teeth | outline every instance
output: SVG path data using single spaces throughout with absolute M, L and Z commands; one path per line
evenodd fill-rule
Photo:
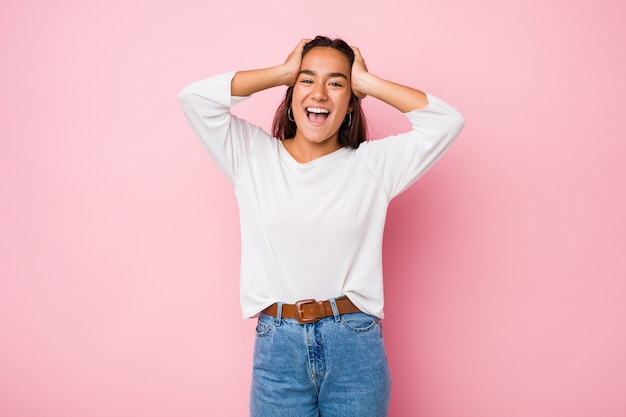
M 310 107 L 306 109 L 308 112 L 322 114 L 320 113 L 324 113 L 328 114 L 329 112 L 329 110 L 321 108 L 316 108 Z

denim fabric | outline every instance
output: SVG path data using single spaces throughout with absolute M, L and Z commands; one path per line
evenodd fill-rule
M 374 317 L 361 312 L 339 316 L 334 307 L 335 315 L 310 324 L 300 324 L 294 319 L 282 319 L 261 314 L 258 321 L 254 355 L 250 408 L 252 417 L 382 417 L 387 416 L 390 396 L 391 380 L 382 335 L 381 323 Z

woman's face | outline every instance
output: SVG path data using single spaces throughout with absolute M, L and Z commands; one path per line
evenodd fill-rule
M 297 127 L 295 138 L 318 144 L 330 142 L 338 142 L 338 131 L 346 116 L 352 110 L 349 106 L 351 97 L 350 66 L 347 56 L 335 49 L 328 47 L 315 47 L 305 54 L 302 60 L 300 73 L 293 88 L 292 107 L 293 116 Z

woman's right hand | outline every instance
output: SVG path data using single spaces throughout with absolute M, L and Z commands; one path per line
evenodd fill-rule
M 306 44 L 312 40 L 310 39 L 302 39 L 295 48 L 288 56 L 286 60 L 283 65 L 285 72 L 286 76 L 286 80 L 285 85 L 289 86 L 293 86 L 297 79 L 300 72 L 303 51 Z
M 303 39 L 289 55 L 284 63 L 269 68 L 241 71 L 237 71 L 231 82 L 231 95 L 236 96 L 248 96 L 262 90 L 283 85 L 290 86 L 294 85 L 299 75 L 304 47 L 311 39 Z

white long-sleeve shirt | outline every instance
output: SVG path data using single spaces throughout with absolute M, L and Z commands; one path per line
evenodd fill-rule
M 246 98 L 230 96 L 233 71 L 191 84 L 180 92 L 180 102 L 192 127 L 206 149 L 233 186 L 239 205 L 241 232 L 240 300 L 243 317 L 252 317 L 274 302 L 294 303 L 303 299 L 325 300 L 345 294 L 364 312 L 383 318 L 383 286 L 382 245 L 384 226 L 389 202 L 408 187 L 438 159 L 461 131 L 465 120 L 459 112 L 438 98 L 428 95 L 429 104 L 425 108 L 406 113 L 413 127 L 409 132 L 377 140 L 363 142 L 358 149 L 343 148 L 307 163 L 299 163 L 287 152 L 282 143 L 258 127 L 238 118 L 230 113 L 231 106 Z

